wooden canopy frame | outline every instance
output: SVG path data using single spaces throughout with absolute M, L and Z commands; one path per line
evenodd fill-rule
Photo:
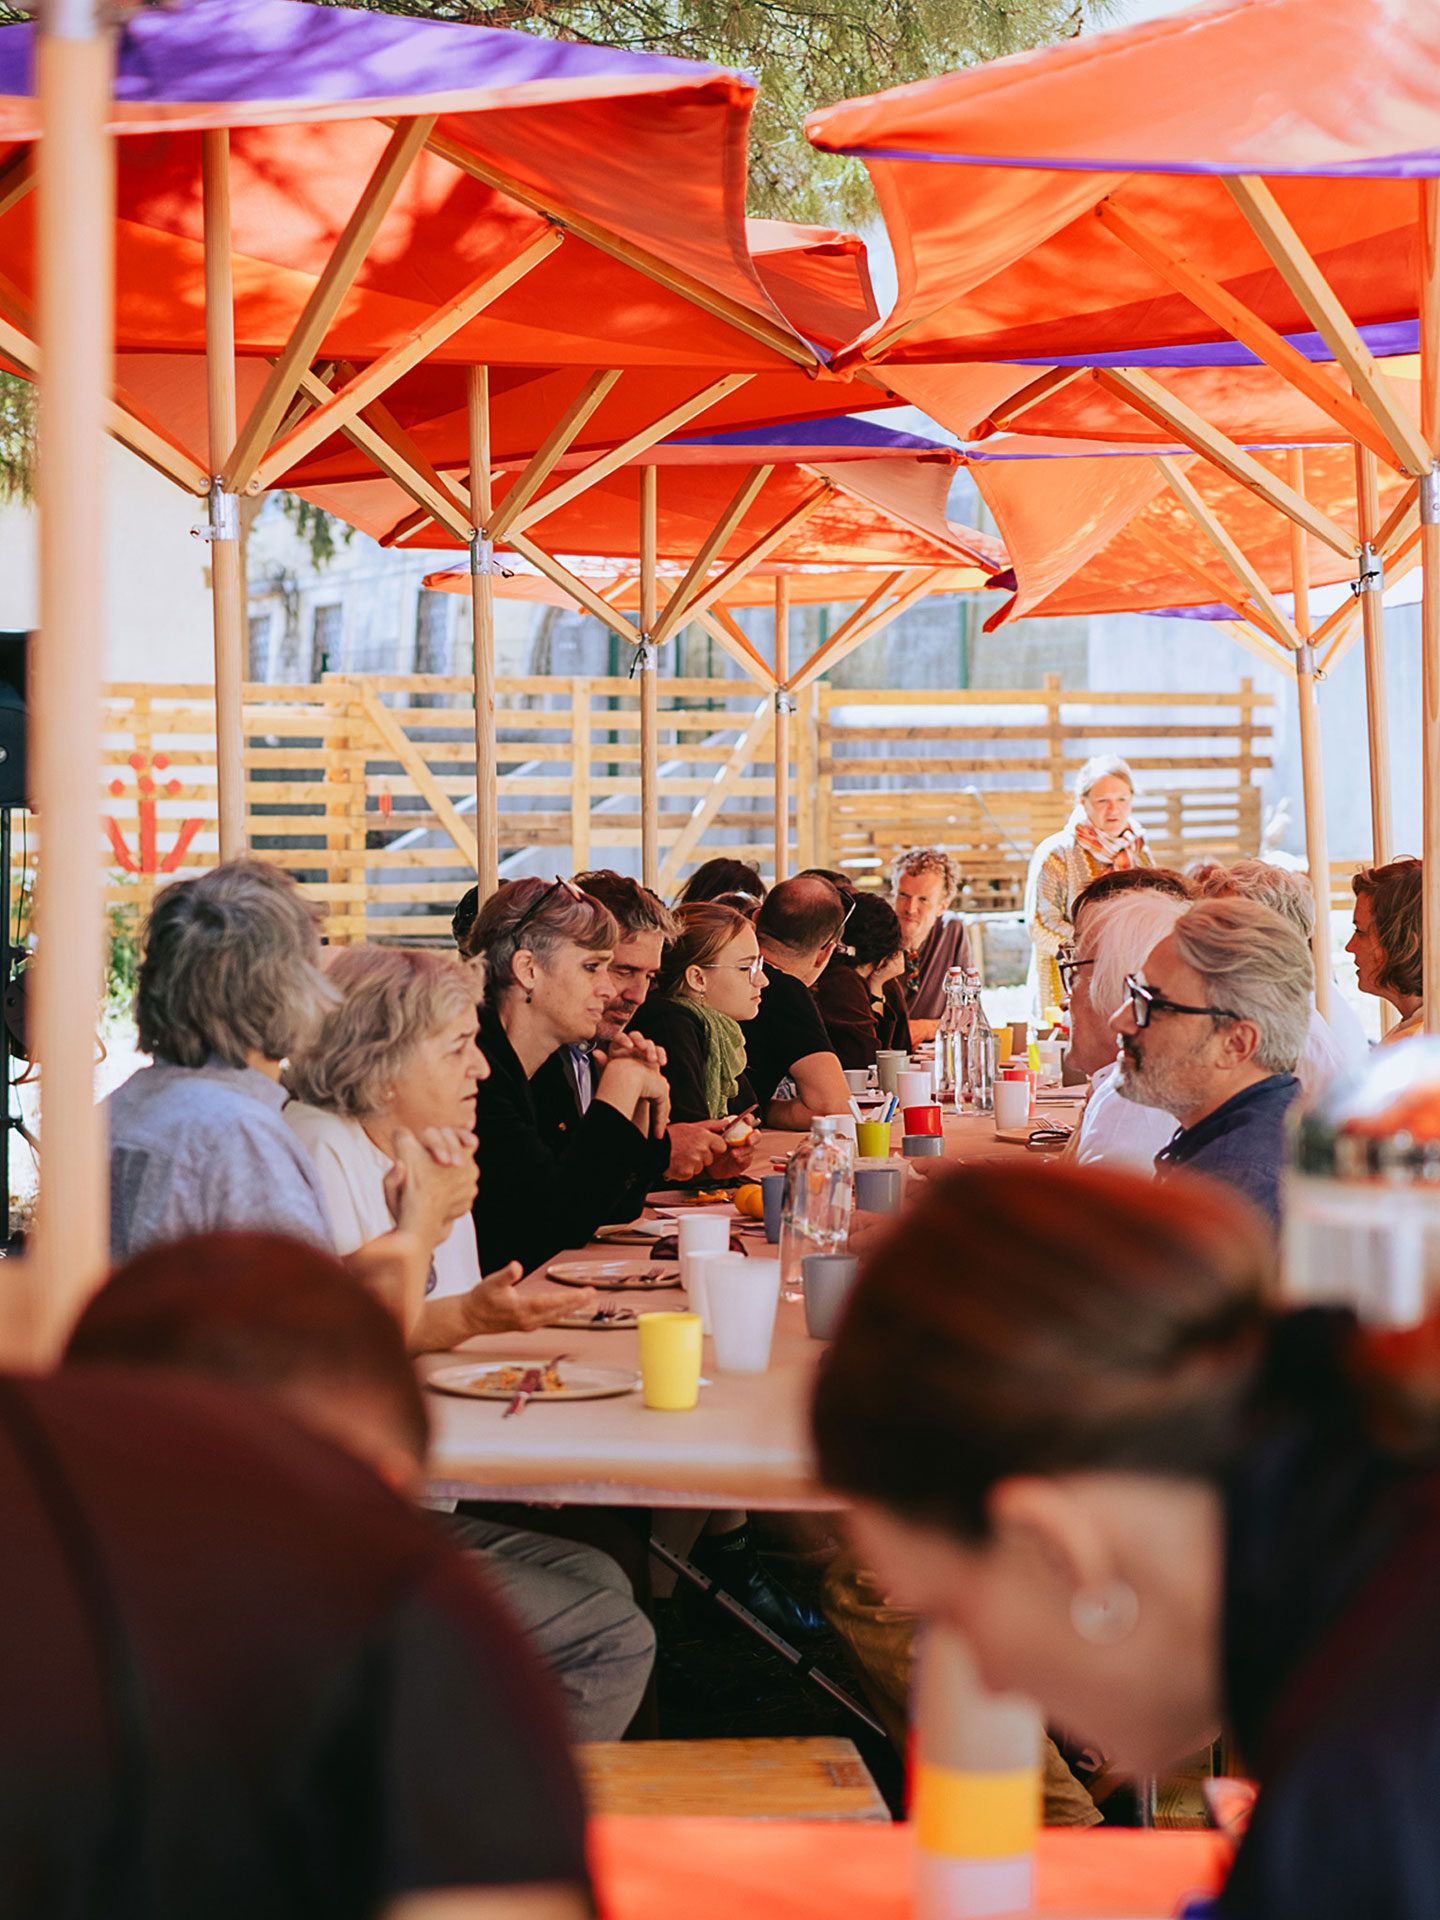
M 1286 619 L 1253 566 L 1172 461 L 1159 460 L 1169 485 L 1240 587 L 1242 620 L 1228 629 L 1261 657 L 1284 663 L 1296 675 L 1308 856 L 1317 900 L 1317 998 L 1328 985 L 1328 944 L 1319 941 L 1329 880 L 1315 683 L 1353 644 L 1357 624 L 1364 643 L 1373 859 L 1381 865 L 1393 857 L 1393 813 L 1384 668 L 1383 594 L 1387 564 L 1393 581 L 1418 562 L 1422 569 L 1422 850 L 1424 861 L 1425 1031 L 1440 1034 L 1440 180 L 1417 181 L 1422 419 L 1417 423 L 1265 182 L 1255 175 L 1224 176 L 1225 188 L 1350 384 L 1347 393 L 1323 366 L 1309 361 L 1247 306 L 1111 200 L 1096 206 L 1096 223 L 1303 396 L 1326 412 L 1355 446 L 1357 536 L 1312 506 L 1304 494 L 1304 452 L 1291 450 L 1284 482 L 1142 369 L 1063 367 L 1040 375 L 993 416 L 994 425 L 1014 428 L 1026 412 L 1076 380 L 1090 379 L 1290 520 L 1295 619 Z M 1305 536 L 1318 539 L 1356 562 L 1356 600 L 1311 629 Z M 1416 483 L 1383 525 L 1378 507 L 1377 462 L 1382 459 Z

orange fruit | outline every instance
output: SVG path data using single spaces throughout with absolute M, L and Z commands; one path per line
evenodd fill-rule
M 759 1220 L 764 1218 L 763 1189 L 757 1184 L 748 1184 L 736 1189 L 734 1196 L 734 1204 L 742 1217 Z

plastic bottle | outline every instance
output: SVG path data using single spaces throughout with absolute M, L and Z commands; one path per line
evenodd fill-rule
M 853 1199 L 854 1145 L 841 1128 L 839 1116 L 824 1116 L 813 1119 L 810 1137 L 792 1156 L 786 1172 L 779 1247 L 782 1298 L 791 1301 L 804 1299 L 802 1261 L 809 1254 L 844 1252 L 847 1243 Z
M 945 985 L 945 1004 L 935 1037 L 933 1072 L 934 1101 L 943 1106 L 949 1101 L 958 1109 L 963 1107 L 965 1076 L 965 1046 L 971 1019 L 970 989 L 965 970 L 954 966 L 947 973 Z

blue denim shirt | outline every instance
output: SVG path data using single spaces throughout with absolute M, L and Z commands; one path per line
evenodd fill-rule
M 1229 1183 L 1247 1197 L 1278 1229 L 1280 1208 L 1279 1177 L 1285 1150 L 1285 1116 L 1300 1087 L 1294 1074 L 1278 1074 L 1243 1090 L 1190 1128 L 1181 1130 L 1155 1158 L 1157 1177 L 1164 1179 L 1171 1168 L 1182 1166 Z

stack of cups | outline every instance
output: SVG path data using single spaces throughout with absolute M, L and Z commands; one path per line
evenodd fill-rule
M 727 1255 L 730 1242 L 731 1221 L 727 1216 L 708 1214 L 692 1214 L 679 1220 L 677 1230 L 681 1280 L 691 1312 L 699 1315 L 706 1334 L 713 1331 L 707 1305 L 706 1267 L 712 1258 Z

